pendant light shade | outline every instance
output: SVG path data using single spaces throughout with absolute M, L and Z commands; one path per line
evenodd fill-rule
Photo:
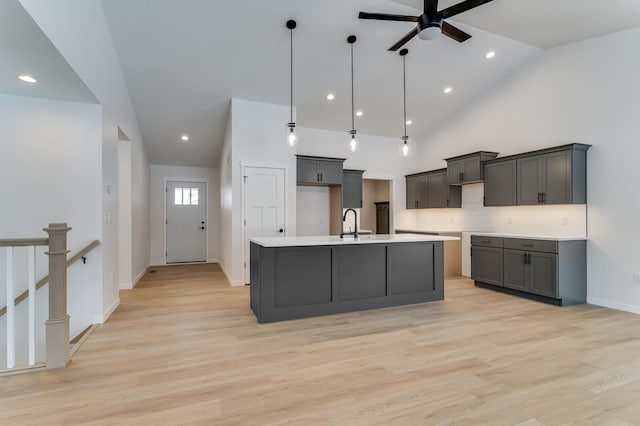
M 351 152 L 355 152 L 357 148 L 357 132 L 355 128 L 355 114 L 354 91 L 354 65 L 353 46 L 357 39 L 355 35 L 351 35 L 347 38 L 347 42 L 350 44 L 351 56 L 351 115 L 352 127 L 349 133 L 351 136 L 350 144 L 350 148 Z
M 404 133 L 401 139 L 403 142 L 402 148 L 402 152 L 403 156 L 409 156 L 409 150 L 407 130 L 406 105 L 406 64 L 405 60 L 408 53 L 408 49 L 404 48 L 399 53 L 402 58 L 403 64 L 403 119 Z
M 296 124 L 293 119 L 293 29 L 297 27 L 296 21 L 292 20 L 288 20 L 286 23 L 286 27 L 290 30 L 290 121 L 286 124 L 287 134 L 287 141 L 290 147 L 294 147 L 298 142 L 298 138 L 296 130 Z

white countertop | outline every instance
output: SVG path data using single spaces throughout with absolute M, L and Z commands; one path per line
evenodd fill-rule
M 373 235 L 363 235 L 356 239 L 351 236 L 346 236 L 342 239 L 337 236 L 288 236 L 278 237 L 250 238 L 250 241 L 264 247 L 312 246 L 335 245 L 370 244 L 413 242 L 431 242 L 436 241 L 459 240 L 459 238 L 442 236 L 413 234 L 377 234 Z
M 448 233 L 461 233 L 464 231 L 460 230 L 439 230 L 431 229 L 421 230 L 417 229 L 399 228 L 401 229 L 396 229 L 396 232 L 407 232 L 412 233 L 410 232 L 421 233 L 435 233 L 439 234 Z
M 557 241 L 575 241 L 588 240 L 588 237 L 580 236 L 544 236 L 536 235 L 518 234 L 496 233 L 483 233 L 471 232 L 470 235 L 481 236 L 496 237 L 509 238 L 532 239 L 540 240 Z

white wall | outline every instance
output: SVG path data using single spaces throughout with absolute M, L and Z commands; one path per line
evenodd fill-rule
M 102 238 L 101 212 L 102 122 L 100 106 L 0 94 L 0 192 L 2 196 L 0 203 L 0 238 L 47 237 L 43 230 L 51 222 L 66 222 L 73 228 L 68 235 L 68 246 L 71 253 L 76 253 L 92 241 Z M 101 282 L 102 272 L 102 246 L 88 254 L 87 264 L 77 263 L 69 269 L 68 278 L 69 313 L 71 317 L 70 330 L 73 336 L 93 322 L 93 317 L 102 314 Z M 16 295 L 26 288 L 26 264 L 18 268 L 26 254 L 21 251 L 16 254 L 16 272 L 19 286 Z M 46 275 L 48 258 L 39 249 L 37 280 Z M 4 250 L 1 251 L 0 274 L 4 274 Z M 36 297 L 41 301 L 45 299 L 47 293 L 43 288 Z M 5 292 L 1 291 L 0 306 L 5 306 Z M 0 334 L 6 333 L 3 318 L 0 322 Z M 46 319 L 47 306 L 45 302 L 40 313 Z M 0 341 L 7 342 L 1 335 Z
M 233 254 L 233 198 L 232 175 L 232 137 L 233 133 L 232 122 L 232 117 L 233 111 L 230 105 L 224 142 L 221 152 L 219 165 L 220 175 L 220 218 L 219 233 L 220 237 L 219 244 L 219 263 L 228 280 L 232 283 L 232 275 L 231 277 Z
M 640 313 L 640 286 L 632 283 L 632 273 L 640 270 L 640 262 L 636 242 L 640 236 L 640 199 L 637 195 L 637 181 L 632 174 L 635 159 L 640 156 L 640 86 L 637 81 L 640 70 L 640 56 L 634 54 L 640 44 L 640 27 L 545 51 L 525 69 L 505 81 L 487 96 L 463 111 L 452 121 L 423 141 L 419 148 L 421 164 L 434 168 L 444 166 L 440 158 L 480 150 L 493 150 L 505 155 L 573 142 L 579 142 L 594 145 L 588 152 L 588 204 L 587 208 L 588 248 L 588 302 Z M 541 207 L 523 208 L 496 209 L 500 217 L 494 223 L 497 228 L 503 229 L 510 216 L 520 215 L 513 227 L 520 227 L 527 222 L 539 227 L 551 226 L 563 230 L 562 218 L 573 214 L 570 209 Z M 543 223 L 538 215 L 543 213 L 548 217 Z M 570 218 L 568 227 L 576 225 Z
M 151 233 L 150 240 L 152 265 L 166 265 L 165 249 L 166 245 L 165 224 L 165 212 L 166 208 L 165 201 L 165 186 L 167 181 L 179 181 L 183 180 L 207 182 L 207 262 L 218 262 L 220 215 L 220 187 L 219 170 L 214 168 L 186 167 L 158 165 L 150 165 L 151 199 L 150 204 L 151 208 L 150 219 Z
M 113 222 L 103 224 L 103 266 L 102 286 L 103 314 L 95 318 L 96 322 L 103 321 L 119 303 L 119 282 L 134 282 L 142 276 L 149 261 L 149 166 L 146 153 L 125 82 L 100 0 L 66 0 L 63 10 L 58 3 L 47 0 L 19 0 L 23 6 L 99 101 L 102 106 L 102 162 L 102 190 L 109 184 L 114 190 L 109 194 L 103 191 L 103 215 L 111 215 Z M 118 262 L 118 232 L 117 228 L 118 206 L 117 182 L 118 178 L 117 155 L 118 125 L 131 140 L 131 204 L 132 208 L 131 263 L 131 276 L 117 278 L 119 273 Z
M 302 186 L 296 187 L 296 220 L 297 226 L 296 231 L 296 235 L 301 236 L 306 236 L 329 235 L 330 231 L 330 226 L 329 222 L 330 214 L 330 187 Z

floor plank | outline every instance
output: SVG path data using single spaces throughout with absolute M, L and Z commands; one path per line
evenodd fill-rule
M 133 291 L 121 291 L 121 304 L 106 324 L 99 326 L 80 348 L 67 369 L 0 378 L 0 425 L 37 425 L 375 425 L 507 425 L 542 426 L 576 424 L 613 425 L 640 425 L 640 316 L 588 305 L 560 308 L 474 287 L 470 280 L 459 278 L 446 280 L 446 301 L 258 325 L 249 308 L 248 287 L 230 287 L 217 264 L 154 267 Z

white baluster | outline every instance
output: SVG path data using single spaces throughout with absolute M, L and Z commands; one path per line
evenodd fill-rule
M 35 311 L 36 307 L 35 303 L 36 295 L 35 272 L 35 261 L 36 247 L 32 246 L 28 248 L 28 346 L 29 366 L 35 365 Z
M 7 351 L 6 360 L 7 368 L 10 369 L 15 367 L 15 309 L 14 302 L 13 279 L 13 257 L 14 247 L 6 247 L 6 302 L 7 306 L 6 317 L 6 325 L 7 331 L 6 335 L 7 343 L 6 347 Z

